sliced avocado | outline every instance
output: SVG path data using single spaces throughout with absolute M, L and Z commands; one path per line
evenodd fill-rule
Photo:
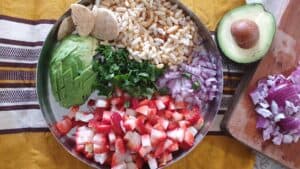
M 88 36 L 86 37 L 81 37 L 77 35 L 70 35 L 63 39 L 55 48 L 52 54 L 50 65 L 50 77 L 52 89 L 53 94 L 55 98 L 62 106 L 67 108 L 73 105 L 79 105 L 84 103 L 87 98 L 91 93 L 93 89 L 94 84 L 96 81 L 95 77 L 97 73 L 92 70 L 93 57 L 96 53 L 96 49 L 98 45 L 97 39 Z
M 268 51 L 272 43 L 273 38 L 276 31 L 276 23 L 274 18 L 272 14 L 264 10 L 264 7 L 260 4 L 249 4 L 234 9 L 225 14 L 218 26 L 216 39 L 219 47 L 225 56 L 234 61 L 238 63 L 249 63 L 254 62 L 262 58 Z M 233 24 L 241 21 L 245 21 L 255 24 L 257 29 L 254 29 L 253 26 L 246 30 L 250 36 L 257 35 L 257 40 L 250 42 L 254 42 L 253 45 L 249 43 L 243 46 L 238 40 L 240 40 L 234 35 L 238 35 L 233 33 Z M 244 29 L 239 34 L 242 38 L 246 37 Z M 245 28 L 245 24 L 243 23 L 238 26 Z M 250 40 L 253 40 L 255 37 L 250 37 Z M 254 31 L 257 30 L 257 33 Z

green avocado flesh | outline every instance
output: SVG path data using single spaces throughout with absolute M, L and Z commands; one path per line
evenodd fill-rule
M 93 57 L 96 53 L 96 49 L 98 45 L 98 43 L 96 39 L 92 37 L 81 37 L 77 35 L 70 35 L 57 44 L 53 52 L 50 64 L 50 78 L 52 89 L 53 94 L 55 98 L 62 106 L 67 108 L 74 105 L 79 105 L 84 103 L 85 101 L 93 91 L 93 88 L 96 81 L 96 72 L 93 71 L 92 66 Z
M 264 10 L 263 6 L 259 4 L 248 4 L 250 5 L 245 5 L 234 9 L 225 14 L 218 26 L 217 33 L 217 40 L 219 47 L 224 54 L 226 56 L 230 59 L 238 63 L 249 63 L 254 62 L 262 58 L 268 51 L 272 43 L 273 38 L 276 30 L 276 23 L 273 15 Z M 234 39 L 231 33 L 231 27 L 232 23 L 242 19 L 248 19 L 256 23 L 258 27 L 259 31 L 259 38 L 255 45 L 248 49 L 244 49 L 239 46 Z

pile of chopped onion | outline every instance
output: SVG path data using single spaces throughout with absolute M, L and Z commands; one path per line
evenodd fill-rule
M 208 59 L 207 55 L 199 54 L 193 58 L 192 63 L 188 64 L 184 63 L 180 65 L 176 70 L 170 70 L 163 75 L 158 81 L 158 88 L 167 88 L 169 92 L 176 101 L 184 101 L 189 103 L 192 105 L 197 105 L 203 108 L 207 105 L 206 103 L 212 100 L 216 97 L 218 91 L 219 91 L 218 87 L 218 83 L 216 78 L 217 72 L 217 66 Z
M 256 106 L 256 111 L 259 116 L 257 122 L 256 126 L 258 129 L 262 129 L 263 140 L 272 140 L 273 143 L 277 145 L 284 143 L 286 144 L 296 142 L 299 140 L 300 136 L 300 65 L 298 68 L 287 77 L 283 75 L 271 75 L 266 78 L 259 81 L 257 87 L 250 95 L 253 102 Z

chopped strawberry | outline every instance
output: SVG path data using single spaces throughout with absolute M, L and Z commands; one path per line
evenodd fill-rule
M 154 125 L 158 123 L 158 120 L 161 118 L 159 116 L 154 114 L 150 113 L 147 117 L 148 122 L 152 125 Z
M 118 97 L 120 97 L 124 95 L 123 91 L 119 88 L 117 86 L 115 89 L 115 95 Z
M 151 99 L 148 103 L 149 108 L 153 109 L 157 109 L 156 101 L 152 100 Z
M 157 99 L 161 101 L 166 105 L 168 105 L 171 100 L 170 96 L 158 96 Z
M 57 122 L 55 125 L 56 128 L 61 135 L 64 135 L 68 133 L 72 128 L 73 127 L 72 122 L 70 118 L 65 118 L 62 120 Z
M 150 135 L 146 134 L 148 135 L 142 135 L 141 138 L 142 146 L 147 147 L 147 146 L 151 146 L 151 144 Z
M 90 113 L 78 112 L 75 114 L 75 121 L 81 121 L 86 123 L 90 121 L 90 120 L 94 118 L 94 115 Z
M 178 122 L 178 123 L 181 129 L 182 128 L 188 128 L 186 127 L 190 126 L 190 122 L 186 120 L 182 120 Z
M 110 105 L 108 105 L 108 101 L 104 99 L 99 99 L 95 101 L 95 107 L 98 108 L 106 108 Z
M 146 105 L 149 105 L 147 104 L 151 101 L 149 99 L 145 99 L 141 101 L 140 101 L 138 105 L 138 107 Z
M 124 104 L 124 98 L 120 97 L 114 97 L 110 99 L 110 102 L 112 106 L 117 106 L 117 107 L 125 105 Z
M 116 139 L 116 137 L 115 133 L 111 132 L 108 134 L 108 139 L 110 144 L 114 144 Z
M 76 144 L 84 144 L 91 143 L 93 138 L 94 134 L 93 130 L 85 126 L 84 126 L 77 128 L 77 130 L 75 136 L 76 134 Z
M 187 130 L 192 133 L 193 136 L 195 137 L 195 136 L 198 132 L 198 130 L 192 126 L 190 127 L 188 127 Z
M 67 116 L 68 118 L 72 119 L 76 116 L 75 115 L 79 110 L 79 106 L 72 106 L 70 109 L 70 110 Z
M 135 111 L 143 115 L 147 116 L 150 111 L 150 109 L 148 105 L 141 105 L 143 106 L 139 106 L 139 107 L 135 109 Z
M 95 136 L 94 134 L 93 141 L 93 149 L 94 153 L 100 154 L 98 153 L 104 153 L 108 151 L 109 149 L 108 142 L 106 136 L 103 134 L 96 134 Z
M 99 124 L 95 126 L 95 128 L 96 132 L 100 133 L 107 134 L 111 131 L 112 128 L 110 124 Z
M 93 144 L 89 143 L 85 145 L 84 150 L 85 151 L 83 151 L 86 157 L 86 158 L 91 159 L 93 156 Z
M 126 168 L 129 169 L 138 169 L 137 165 L 133 162 L 128 162 L 130 163 L 126 163 Z
M 169 147 L 168 148 L 169 151 L 172 152 L 180 150 L 179 149 L 179 144 L 177 142 L 173 142 L 173 144 Z
M 100 121 L 101 121 L 103 116 L 103 112 L 106 110 L 102 108 L 95 108 L 93 113 L 94 115 L 94 119 Z
M 161 125 L 163 124 L 158 123 L 154 125 L 153 128 L 159 130 L 164 131 L 166 129 Z
M 165 150 L 166 150 L 171 146 L 173 146 L 171 145 L 175 142 L 170 139 L 166 139 L 166 141 L 165 141 L 162 149 Z
M 167 135 L 169 139 L 170 138 L 177 141 L 177 128 L 172 130 L 167 131 Z
M 136 118 L 133 116 L 129 116 L 124 122 L 124 127 L 126 130 L 127 131 L 133 131 L 136 127 Z
M 188 120 L 193 126 L 196 122 L 197 124 L 197 122 L 201 117 L 200 111 L 198 107 L 194 106 L 191 111 L 190 110 L 188 114 L 185 114 L 185 119 Z
M 184 129 L 180 128 L 178 128 L 177 131 L 177 140 L 178 142 L 182 142 L 184 138 L 184 133 L 185 133 Z
M 172 110 L 176 110 L 176 107 L 174 102 L 172 101 L 170 101 L 168 107 L 168 109 L 174 111 Z
M 158 167 L 158 166 L 157 162 L 155 158 L 149 155 L 148 155 L 147 159 L 149 168 L 152 169 L 157 169 Z
M 116 152 L 114 153 L 113 153 L 111 161 L 111 168 L 115 167 L 113 166 L 118 166 L 120 164 L 124 163 L 125 158 L 125 154 L 121 154 L 121 153 Z
M 159 163 L 160 168 L 161 167 L 167 164 L 167 162 L 171 161 L 173 159 L 172 154 L 168 152 L 164 152 L 160 158 L 158 159 Z
M 203 118 L 200 118 L 193 127 L 197 129 L 198 130 L 200 130 L 202 127 L 204 123 L 204 122 Z
M 117 138 L 115 142 L 115 147 L 116 153 L 121 154 L 125 154 L 126 152 L 124 141 L 123 142 L 122 138 Z
M 152 126 L 148 121 L 145 125 L 146 133 L 142 133 L 145 134 L 150 134 L 153 127 Z
M 189 147 L 193 147 L 192 146 L 194 143 L 194 137 L 192 133 L 188 130 L 187 129 L 184 133 L 184 141 L 183 139 L 184 143 L 186 143 Z
M 131 108 L 136 109 L 139 105 L 139 103 L 138 99 L 134 98 L 131 99 L 131 105 L 130 103 L 131 107 Z
M 164 149 L 165 142 L 160 142 L 156 147 L 154 154 L 154 157 L 158 158 L 162 153 L 163 155 Z
M 146 154 L 147 155 L 152 151 L 152 147 L 148 146 L 144 147 L 145 146 L 141 147 L 140 148 L 138 152 L 140 156 L 144 158 L 145 156 L 146 158 Z
M 143 168 L 144 162 L 144 160 L 138 155 L 133 155 L 133 161 L 135 161 L 136 165 L 138 168 L 139 169 Z
M 147 119 L 143 116 L 139 116 L 136 121 L 136 127 L 137 131 L 141 134 L 147 134 L 148 132 L 146 128 L 145 127 L 145 119 Z
M 92 99 L 91 99 L 87 102 L 87 106 L 91 107 L 95 106 L 96 101 Z
M 123 162 L 121 163 L 111 167 L 111 169 L 127 169 L 127 166 L 125 162 Z
M 182 142 L 184 138 L 184 129 L 180 128 L 176 128 L 178 129 L 171 130 L 167 132 L 167 136 L 172 139 L 179 142 Z
M 158 110 L 162 110 L 166 108 L 166 106 L 162 100 L 155 100 L 155 103 Z
M 126 112 L 126 115 L 132 116 L 136 116 L 136 113 L 134 109 L 127 108 L 125 114 Z
M 168 120 L 161 118 L 159 118 L 158 122 L 163 128 L 165 131 L 168 127 L 170 122 Z
M 152 145 L 156 145 L 160 142 L 164 141 L 167 137 L 166 133 L 164 131 L 156 130 L 158 129 L 153 129 L 151 130 L 151 134 L 150 136 Z
M 185 102 L 181 101 L 182 102 L 175 102 L 175 108 L 178 109 L 185 109 L 187 106 Z
M 178 112 L 174 112 L 172 115 L 172 116 L 175 121 L 179 121 L 183 119 L 183 115 L 182 114 Z
M 127 132 L 125 136 L 124 137 L 124 138 L 127 142 L 127 146 L 130 150 L 134 152 L 138 152 L 138 151 L 141 146 L 141 137 L 137 132 L 133 132 L 129 131 L 130 132 Z
M 166 114 L 164 114 L 165 118 L 170 119 L 172 119 L 173 115 L 173 112 L 170 110 L 165 110 L 165 112 L 164 113 Z
M 172 121 L 170 122 L 169 123 L 167 130 L 168 128 L 168 130 L 172 130 L 178 128 L 179 126 L 177 122 Z
M 85 147 L 85 145 L 83 144 L 76 144 L 75 149 L 76 152 L 83 152 L 83 151 Z
M 105 124 L 110 124 L 111 122 L 111 118 L 112 112 L 108 111 L 104 111 L 103 114 L 102 118 L 102 122 L 107 123 Z
M 110 119 L 111 117 L 112 128 L 114 132 L 118 135 L 123 135 L 123 133 L 120 122 L 122 121 L 122 118 L 120 114 L 115 112 L 113 114 L 112 112 Z
M 94 156 L 94 160 L 99 163 L 102 164 L 104 164 L 108 157 L 108 153 L 104 153 L 96 154 L 95 152 Z

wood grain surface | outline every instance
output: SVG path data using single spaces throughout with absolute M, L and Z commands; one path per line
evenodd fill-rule
M 245 144 L 277 161 L 290 168 L 296 169 L 300 169 L 300 142 L 291 144 L 278 146 L 271 143 L 270 141 L 266 142 L 263 141 L 261 131 L 256 128 L 256 119 L 257 117 L 252 103 L 250 99 L 249 94 L 256 86 L 258 80 L 269 75 L 278 73 L 287 74 L 293 70 L 294 70 L 300 60 L 300 3 L 296 0 L 291 0 L 280 21 L 273 44 L 269 52 L 259 64 L 253 75 L 240 91 L 236 93 L 236 98 L 229 116 L 226 121 L 225 128 L 232 136 Z

